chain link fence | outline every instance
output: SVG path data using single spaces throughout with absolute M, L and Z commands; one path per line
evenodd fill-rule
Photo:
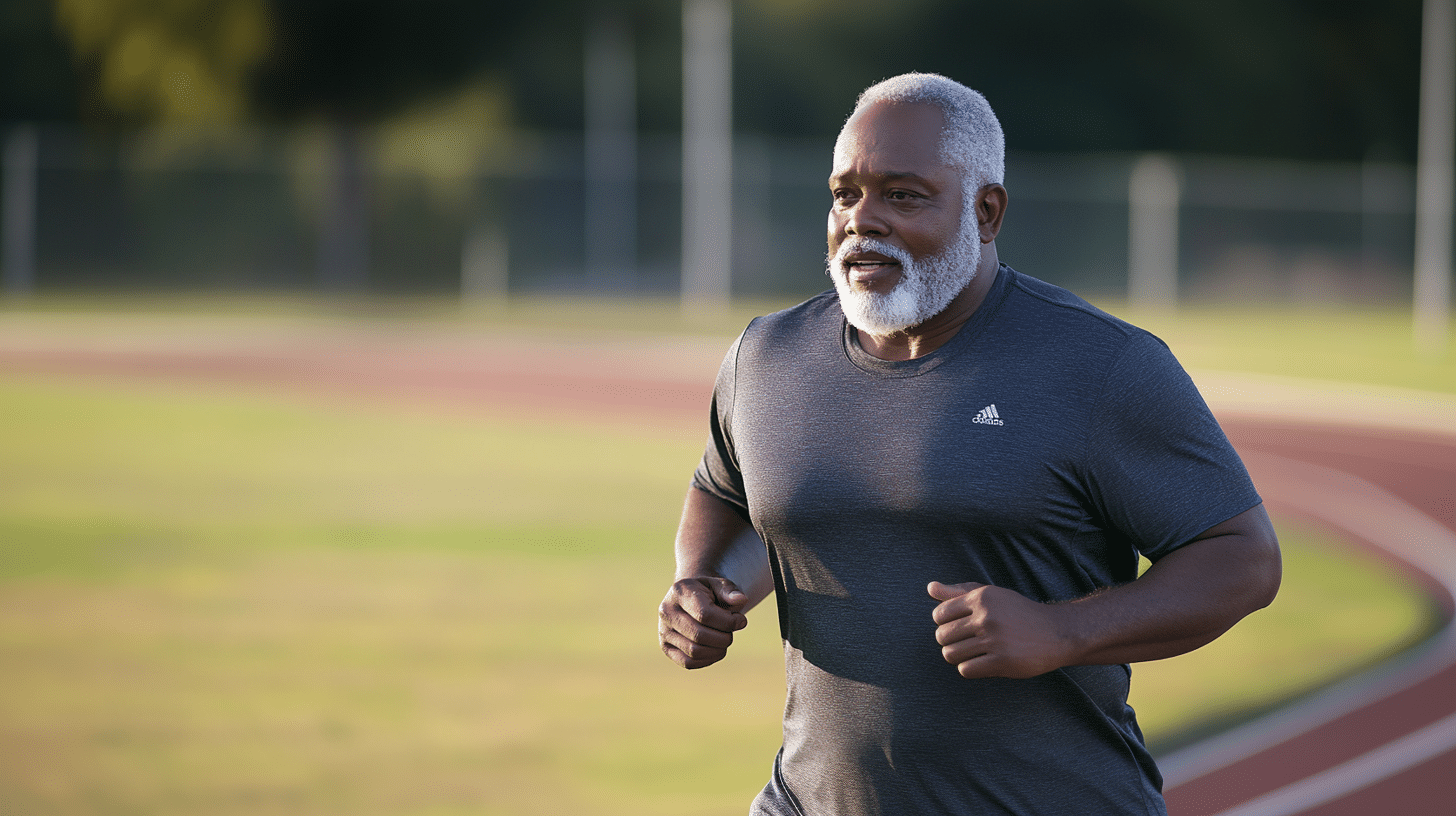
M 10 294 L 72 290 L 179 290 L 463 294 L 469 298 L 546 292 L 674 295 L 679 291 L 682 231 L 681 146 L 676 135 L 639 135 L 634 178 L 613 180 L 613 190 L 590 189 L 581 133 L 517 133 L 473 173 L 435 175 L 380 166 L 367 131 L 331 140 L 316 133 L 236 132 L 221 136 L 156 131 L 103 140 L 60 128 L 15 127 L 5 131 L 3 282 Z M 1408 302 L 1412 288 L 1414 177 L 1411 166 L 1384 162 L 1310 164 L 1198 156 L 1161 157 L 1171 202 L 1159 239 L 1177 268 L 1165 270 L 1181 302 L 1379 304 Z M 1130 245 L 1139 155 L 1010 155 L 1008 165 L 1009 209 L 998 246 L 1001 259 L 1028 273 L 1093 297 L 1123 298 L 1137 254 Z M 740 135 L 735 145 L 732 290 L 739 297 L 795 297 L 821 291 L 831 139 L 793 140 Z M 587 240 L 587 200 L 598 202 L 592 228 L 599 237 L 615 223 L 633 234 L 620 241 Z

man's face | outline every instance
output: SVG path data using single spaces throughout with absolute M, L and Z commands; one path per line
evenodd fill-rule
M 837 288 L 848 320 L 857 328 L 875 335 L 887 335 L 917 325 L 942 311 L 971 281 L 980 259 L 980 243 L 973 210 L 968 209 L 960 170 L 944 163 L 939 150 L 943 116 L 937 107 L 927 104 L 881 103 L 868 106 L 850 118 L 836 145 L 830 187 L 834 201 L 828 220 L 828 271 Z

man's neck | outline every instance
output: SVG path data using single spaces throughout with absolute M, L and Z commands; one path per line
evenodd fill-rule
M 900 361 L 914 359 L 930 354 L 952 339 L 981 306 L 994 283 L 998 273 L 999 263 L 993 242 L 982 246 L 980 263 L 976 274 L 962 292 L 954 298 L 944 310 L 919 325 L 888 335 L 874 335 L 855 329 L 859 344 L 864 351 L 877 358 L 889 361 Z

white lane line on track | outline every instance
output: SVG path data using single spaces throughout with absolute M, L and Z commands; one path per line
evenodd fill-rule
M 1220 813 L 1215 816 L 1289 816 L 1303 812 L 1390 777 L 1456 747 L 1456 713 L 1420 730 L 1354 759 Z
M 1269 499 L 1322 519 L 1382 549 L 1431 577 L 1456 597 L 1456 534 L 1395 495 L 1378 486 L 1347 473 L 1259 451 L 1244 457 L 1253 470 L 1279 475 L 1260 487 Z M 1456 627 L 1447 626 L 1427 643 L 1371 671 L 1338 684 L 1274 714 L 1169 755 L 1159 760 L 1167 789 L 1191 781 L 1312 730 L 1350 712 L 1397 693 L 1456 663 Z

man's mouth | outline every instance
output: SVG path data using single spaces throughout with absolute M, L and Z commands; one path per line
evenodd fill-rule
M 846 264 L 851 268 L 866 270 L 875 270 L 883 267 L 898 266 L 898 262 L 890 260 L 863 260 L 859 261 L 851 261 Z
M 899 270 L 901 265 L 899 261 L 876 253 L 856 253 L 845 258 L 843 266 L 850 281 L 866 285 Z

